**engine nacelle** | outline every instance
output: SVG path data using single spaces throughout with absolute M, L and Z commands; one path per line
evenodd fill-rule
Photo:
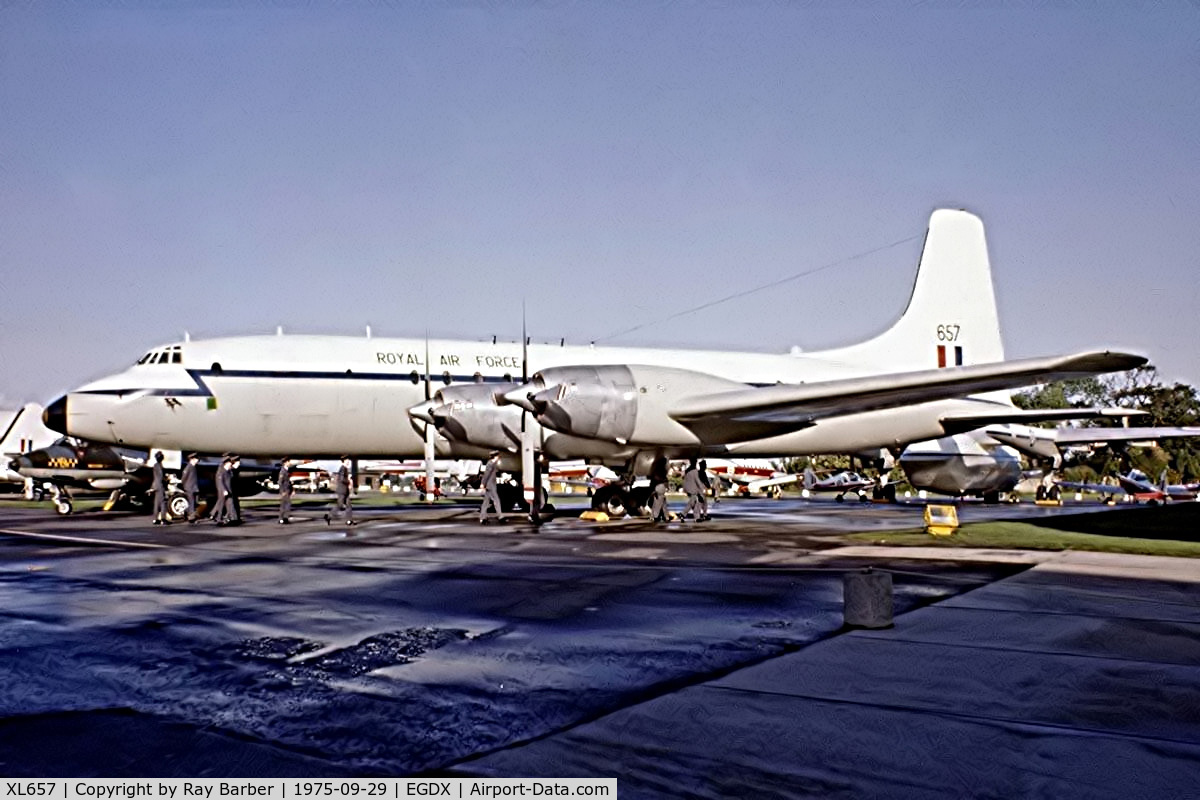
M 528 398 L 537 419 L 545 428 L 580 437 L 624 443 L 629 441 L 635 430 L 639 404 L 631 369 L 622 365 L 586 366 L 548 369 L 535 374 Z
M 900 464 L 913 487 L 951 495 L 998 493 L 1012 491 L 1022 477 L 1019 454 L 1006 447 L 985 447 L 969 434 L 958 434 L 951 437 L 910 445 L 901 455 Z
M 494 394 L 512 391 L 518 384 L 469 384 L 447 387 L 437 392 L 428 413 L 439 433 L 452 442 L 477 446 L 489 450 L 519 451 L 522 410 L 510 405 L 498 405 L 494 399 Z
M 694 446 L 703 444 L 696 434 L 670 417 L 671 407 L 679 401 L 700 394 L 745 389 L 745 385 L 704 373 L 667 367 L 632 365 L 599 365 L 549 368 L 536 373 L 530 384 L 507 393 L 505 399 L 532 412 L 545 428 L 576 437 L 612 442 L 622 445 L 633 443 L 651 446 Z

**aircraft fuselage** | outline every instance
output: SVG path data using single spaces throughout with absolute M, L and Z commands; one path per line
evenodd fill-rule
M 48 423 L 90 440 L 136 447 L 278 456 L 289 455 L 421 456 L 424 441 L 410 423 L 408 409 L 426 399 L 426 372 L 433 391 L 450 384 L 507 382 L 521 379 L 521 344 L 314 336 L 251 336 L 187 342 L 163 350 L 166 354 L 86 385 L 52 405 L 46 416 Z M 529 371 L 560 365 L 627 363 L 671 366 L 693 369 L 751 385 L 828 380 L 889 371 L 889 364 L 850 364 L 833 350 L 816 356 L 699 351 L 529 345 Z M 972 399 L 953 399 L 837 417 L 789 434 L 710 448 L 690 447 L 687 451 L 753 457 L 877 448 L 942 435 L 941 416 L 982 404 Z M 578 458 L 621 464 L 638 451 L 635 447 L 547 432 L 544 449 L 551 458 Z M 443 457 L 481 457 L 479 449 L 439 440 L 437 454 Z M 638 386 L 642 393 L 656 393 L 660 386 Z

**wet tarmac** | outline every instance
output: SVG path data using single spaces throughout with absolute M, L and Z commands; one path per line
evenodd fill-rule
M 882 753 L 848 766 L 821 754 L 835 778 L 814 783 L 804 753 L 781 745 L 805 729 L 828 749 L 837 749 L 839 719 L 794 706 L 793 693 L 820 695 L 818 677 L 852 693 L 885 684 L 889 674 L 928 670 L 921 654 L 892 649 L 884 661 L 843 652 L 833 668 L 806 663 L 808 656 L 885 635 L 842 632 L 842 575 L 869 562 L 893 575 L 897 620 L 918 619 L 1044 568 L 968 554 L 961 561 L 925 560 L 891 552 L 868 558 L 840 547 L 839 532 L 918 527 L 922 508 L 793 501 L 725 501 L 707 524 L 584 523 L 571 514 L 537 528 L 522 522 L 480 528 L 473 506 L 362 508 L 358 527 L 326 526 L 317 507 L 299 510 L 296 524 L 276 525 L 270 509 L 247 509 L 247 526 L 151 526 L 147 518 L 94 512 L 61 519 L 42 510 L 0 509 L 0 771 L 11 776 L 233 776 L 469 774 L 558 777 L 618 777 L 622 796 L 730 796 L 739 785 L 782 796 L 821 793 L 878 794 L 884 786 L 937 788 L 939 777 L 896 785 L 897 768 Z M 1039 516 L 1063 511 L 1026 505 L 963 508 L 967 519 Z M 1172 635 L 1194 635 L 1200 619 L 1188 616 L 1159 645 L 1169 650 Z M 1195 724 L 1177 723 L 1172 742 L 1200 743 Z M 940 754 L 906 742 L 903 758 L 936 759 Z M 986 660 L 963 662 L 973 675 L 986 675 Z M 1183 606 L 1196 601 L 1194 586 L 1180 595 Z M 725 687 L 735 685 L 747 694 L 736 700 Z M 1019 623 L 1003 634 L 1019 641 Z

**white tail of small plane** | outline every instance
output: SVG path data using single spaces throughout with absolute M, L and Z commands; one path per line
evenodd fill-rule
M 41 419 L 43 409 L 40 404 L 30 403 L 19 409 L 12 411 L 0 411 L 0 457 L 4 458 L 6 464 L 8 458 L 50 445 L 58 439 L 60 435 L 46 428 Z
M 49 446 L 61 436 L 43 426 L 41 416 L 43 409 L 39 404 L 31 403 L 13 411 L 0 411 L 0 483 L 21 483 L 25 478 L 9 469 L 9 463 L 12 458 L 39 448 Z
M 829 356 L 889 372 L 927 369 L 1004 361 L 1004 354 L 983 224 L 979 217 L 962 210 L 938 209 L 932 214 L 909 303 L 901 317 L 892 327 L 870 340 L 834 351 Z

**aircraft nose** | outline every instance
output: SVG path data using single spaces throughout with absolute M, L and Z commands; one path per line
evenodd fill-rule
M 42 416 L 43 424 L 48 428 L 59 433 L 66 435 L 68 434 L 67 425 L 67 396 L 64 395 L 54 401 L 48 406 L 45 409 Z

